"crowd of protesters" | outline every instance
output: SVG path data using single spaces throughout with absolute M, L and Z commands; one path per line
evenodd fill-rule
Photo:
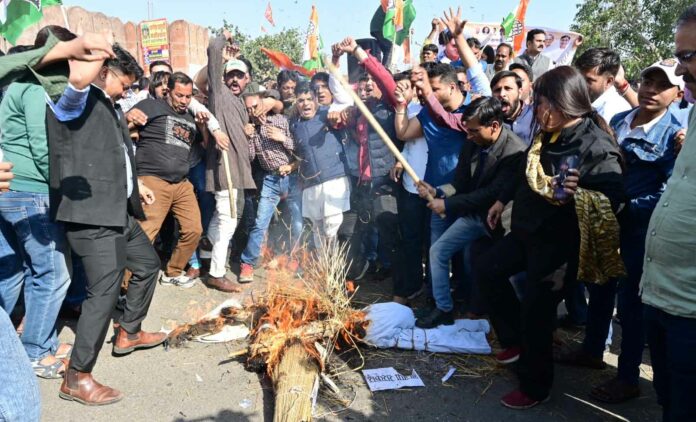
M 128 51 L 94 33 L 78 37 L 57 25 L 40 30 L 33 46 L 17 46 L 1 59 L 0 83 L 5 88 L 0 110 L 0 354 L 14 357 L 0 373 L 0 417 L 38 415 L 36 378 L 61 379 L 60 397 L 91 406 L 119 402 L 123 393 L 96 381 L 91 375 L 116 310 L 113 352 L 120 355 L 162 344 L 167 336 L 140 329 L 158 285 L 189 289 L 199 281 L 209 288 L 232 293 L 254 280 L 264 247 L 289 255 L 289 267 L 302 278 L 301 253 L 338 241 L 346 245 L 350 262 L 346 277 L 355 281 L 392 278 L 393 301 L 409 306 L 421 296 L 416 325 L 422 329 L 453 323 L 455 317 L 488 318 L 502 349 L 494 356 L 502 364 L 514 364 L 520 386 L 500 400 L 514 410 L 532 407 L 550 398 L 555 362 L 602 370 L 615 309 L 622 332 L 617 376 L 591 388 L 590 396 L 599 402 L 618 403 L 640 396 L 638 384 L 644 346 L 648 344 L 654 373 L 653 384 L 666 421 L 696 420 L 696 290 L 694 220 L 689 213 L 696 208 L 691 160 L 696 152 L 696 140 L 689 129 L 691 107 L 689 92 L 696 92 L 696 6 L 691 6 L 676 21 L 675 55 L 645 66 L 632 84 L 625 77 L 619 53 L 603 46 L 590 47 L 570 63 L 583 38 L 566 39 L 566 50 L 556 62 L 543 54 L 549 40 L 542 29 L 527 32 L 525 52 L 516 57 L 512 45 L 503 42 L 494 50 L 464 36 L 465 21 L 451 9 L 436 21 L 421 53 L 421 64 L 405 72 L 389 72 L 390 52 L 381 60 L 349 36 L 331 47 L 334 66 L 343 55 L 352 56 L 363 70 L 353 87 L 371 115 L 363 114 L 335 75 L 321 71 L 307 78 L 294 71 L 280 70 L 276 81 L 254 81 L 253 67 L 226 30 L 208 44 L 208 65 L 194 77 L 174 70 L 167 62 L 150 62 L 148 78 Z M 584 341 L 576 350 L 554 350 L 554 330 L 569 325 L 586 327 Z M 60 312 L 78 317 L 74 344 L 59 343 L 55 324 Z M 414 180 L 368 120 L 372 117 L 399 149 L 419 180 Z M 240 264 L 237 278 L 228 271 L 233 260 Z M 557 318 L 561 301 L 567 314 Z

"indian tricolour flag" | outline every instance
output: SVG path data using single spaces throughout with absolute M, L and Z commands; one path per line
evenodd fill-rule
M 312 5 L 309 27 L 308 26 L 306 41 L 302 59 L 303 67 L 309 70 L 315 69 L 323 67 L 323 62 L 320 53 L 320 49 L 324 47 L 319 33 L 319 21 L 316 6 Z
M 58 5 L 62 4 L 60 0 L 0 0 L 0 35 L 6 39 L 12 44 L 15 44 L 17 40 L 25 29 L 41 20 L 43 16 L 43 8 L 49 6 Z

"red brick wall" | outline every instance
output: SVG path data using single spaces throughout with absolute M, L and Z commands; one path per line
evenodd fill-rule
M 129 22 L 123 23 L 119 18 L 107 16 L 98 12 L 90 12 L 78 6 L 66 7 L 66 13 L 70 29 L 77 34 L 88 32 L 107 32 L 112 34 L 114 40 L 126 48 L 142 64 L 142 56 L 140 48 L 138 23 Z M 205 65 L 207 61 L 206 51 L 209 39 L 208 29 L 183 20 L 177 20 L 169 23 L 170 53 L 171 63 L 175 71 L 189 72 L 190 68 L 195 68 Z M 44 8 L 44 16 L 40 22 L 25 30 L 17 42 L 18 45 L 25 44 L 32 44 L 36 34 L 41 27 L 48 25 L 56 25 L 65 26 L 65 19 L 60 7 L 53 6 Z M 0 49 L 6 51 L 12 45 L 0 37 Z

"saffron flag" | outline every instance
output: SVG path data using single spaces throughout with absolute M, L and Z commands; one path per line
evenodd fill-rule
M 271 5 L 270 0 L 264 14 L 265 17 L 272 26 L 275 27 L 275 23 L 273 19 L 273 17 Z
M 302 59 L 303 61 L 303 66 L 307 69 L 311 70 L 323 67 L 323 62 L 319 50 L 323 47 L 321 38 L 319 34 L 319 20 L 316 6 L 312 5 L 310 20 L 307 32 L 306 41 Z
M 283 70 L 294 70 L 299 72 L 309 77 L 313 76 L 316 72 L 316 70 L 309 70 L 304 67 L 294 63 L 291 58 L 282 52 L 274 50 L 269 49 L 262 47 L 261 50 L 271 61 L 275 66 Z
M 525 18 L 528 5 L 530 0 L 520 0 L 520 2 L 515 13 L 515 17 L 511 25 L 510 19 L 506 18 L 503 24 L 506 35 L 513 36 L 513 48 L 516 55 L 520 51 L 521 51 L 525 36 Z M 508 28 L 504 27 L 507 21 Z
M 0 35 L 12 44 L 15 44 L 17 40 L 26 28 L 40 21 L 43 16 L 43 8 L 49 6 L 58 5 L 62 4 L 60 0 L 0 0 Z
M 416 11 L 412 0 L 389 0 L 389 7 L 386 12 L 383 27 L 382 34 L 384 38 L 401 46 L 404 41 L 409 35 L 410 27 L 416 16 Z

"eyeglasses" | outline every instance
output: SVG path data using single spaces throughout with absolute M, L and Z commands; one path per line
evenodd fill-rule
M 108 71 L 121 83 L 124 91 L 128 91 L 130 89 L 131 83 L 130 81 L 124 82 L 122 78 L 122 75 L 117 74 L 114 70 L 109 67 L 107 67 Z
M 674 55 L 677 59 L 681 65 L 685 65 L 691 62 L 696 56 L 696 50 L 694 50 L 690 51 L 676 52 Z

